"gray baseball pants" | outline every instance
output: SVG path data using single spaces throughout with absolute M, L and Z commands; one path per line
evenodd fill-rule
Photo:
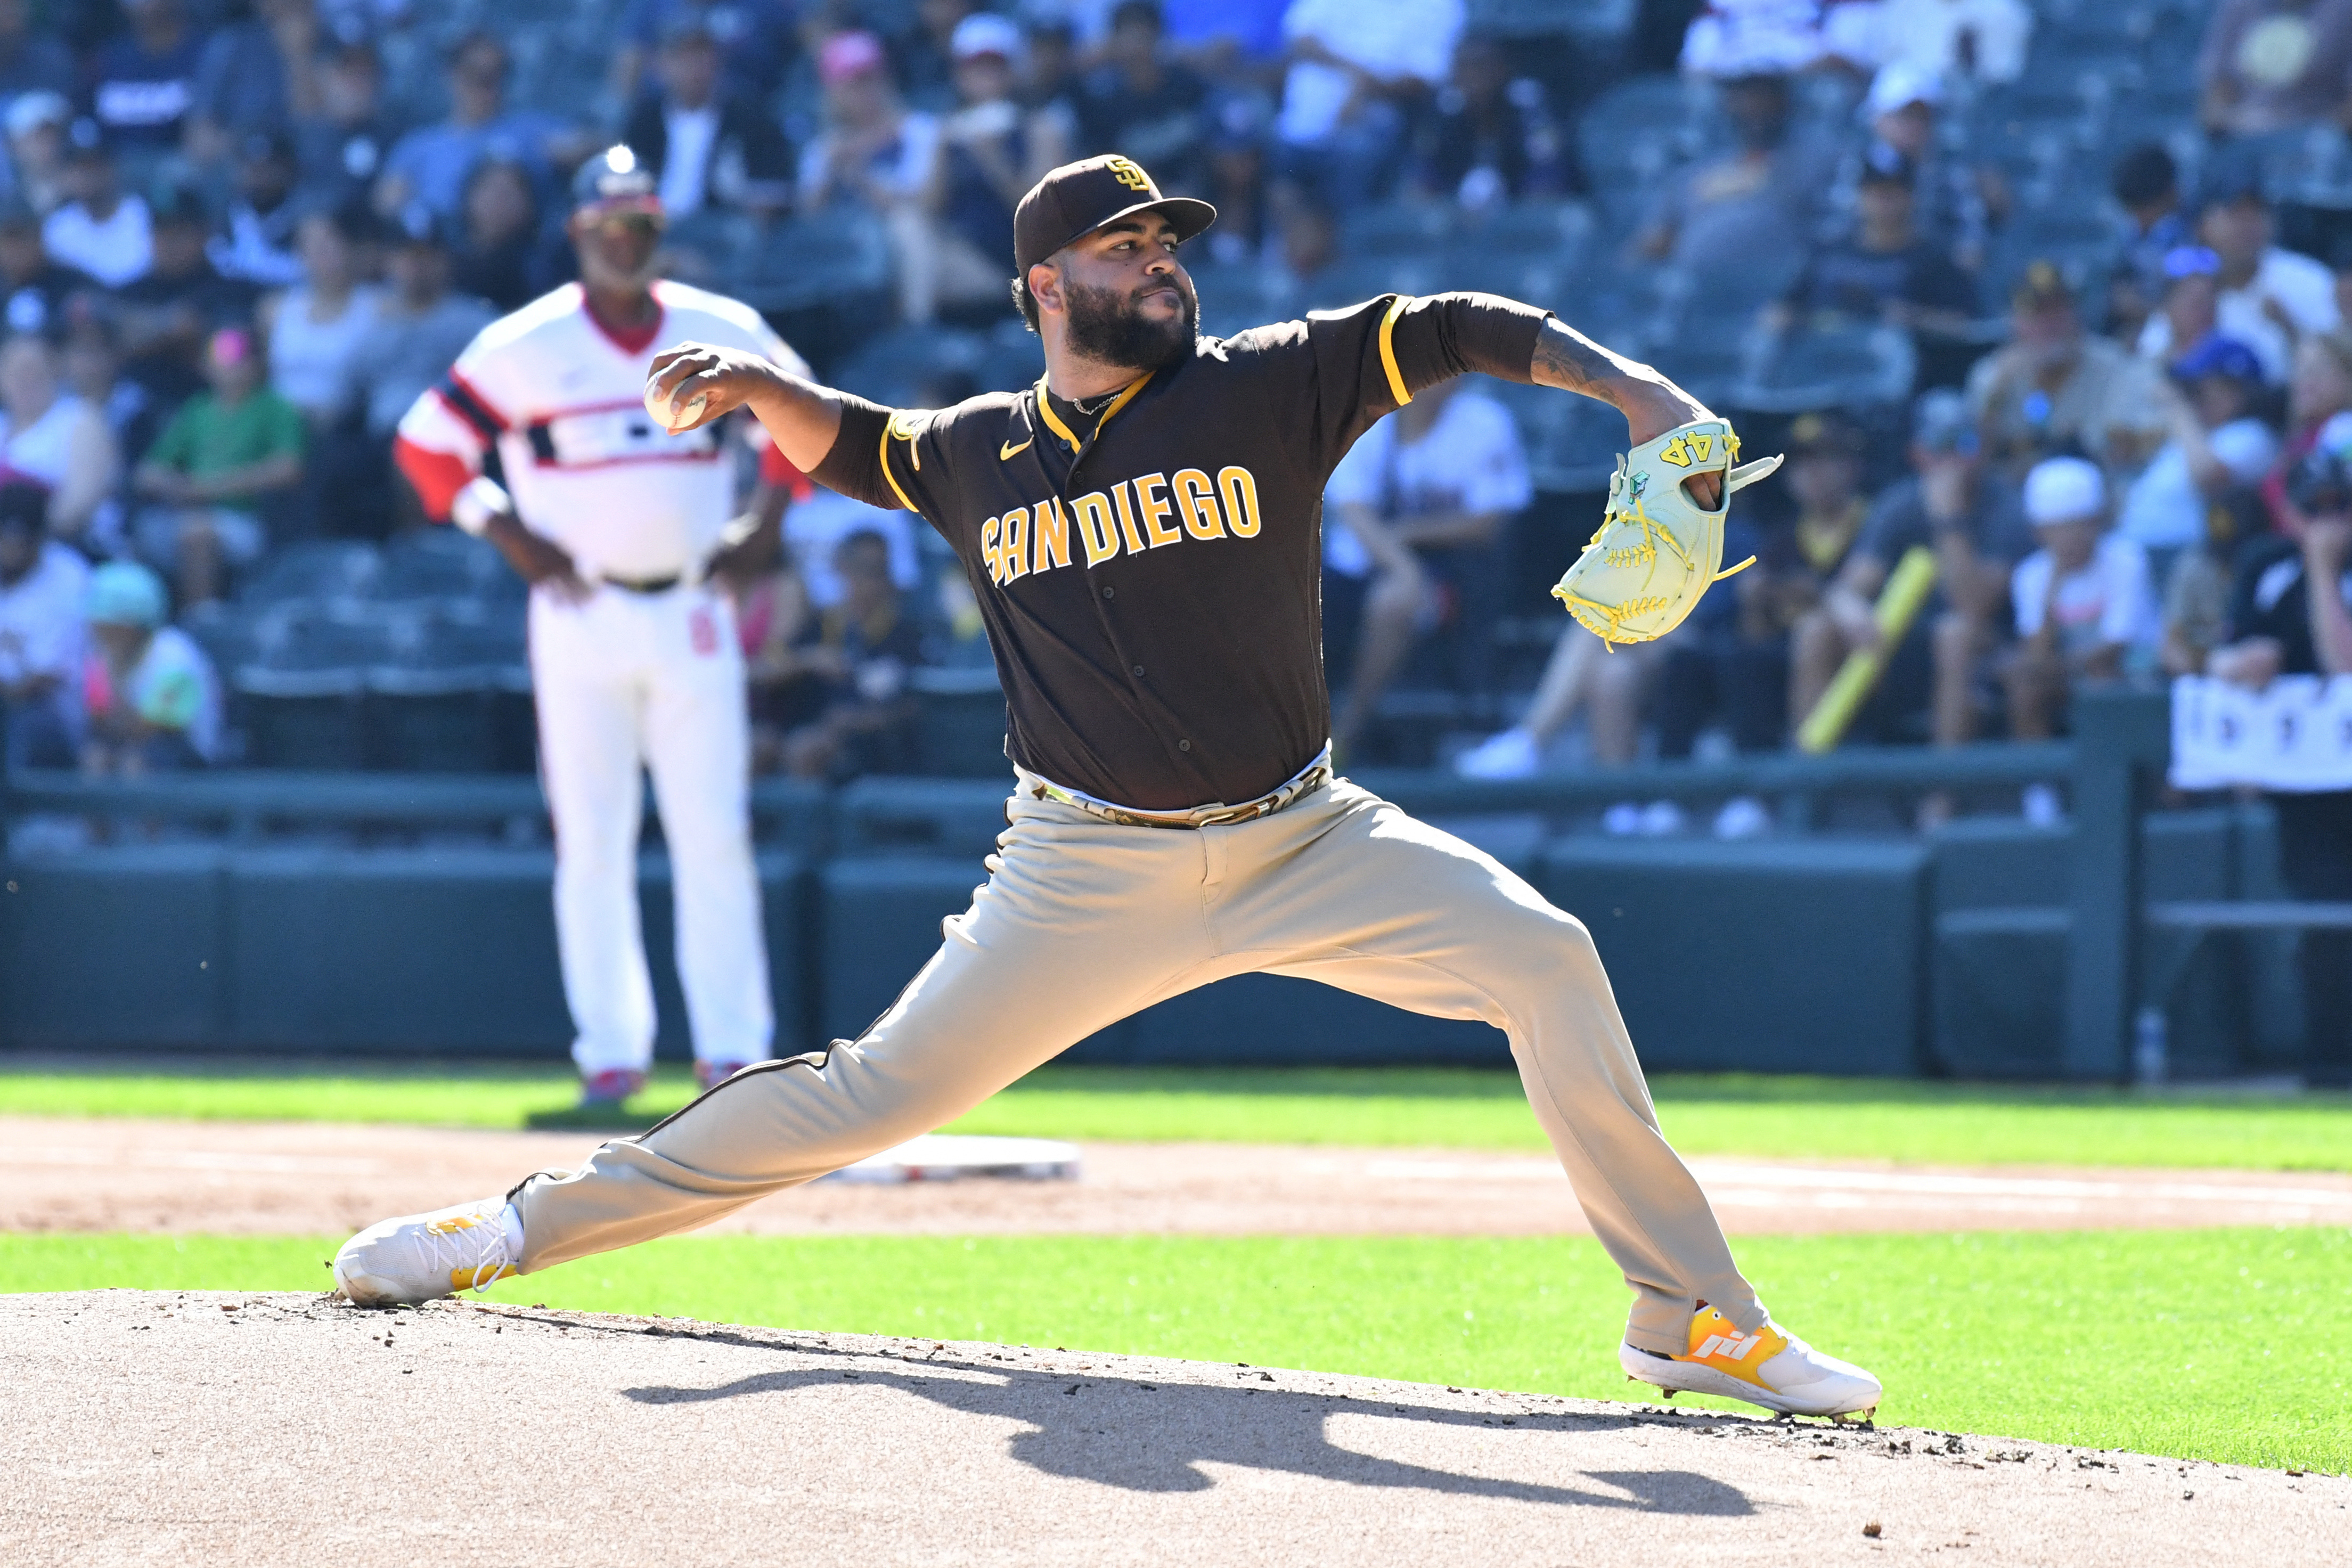
M 1594 1231 L 1635 1293 L 1627 1340 L 1650 1352 L 1684 1354 L 1696 1300 L 1717 1304 L 1744 1331 L 1767 1321 L 1697 1184 L 1663 1137 L 1625 1026 L 1587 930 L 1489 856 L 1341 779 L 1268 817 L 1191 831 L 1112 825 L 1064 803 L 1018 793 L 970 910 L 943 922 L 944 944 L 863 1037 L 804 1057 L 761 1064 L 730 1079 L 644 1135 L 604 1143 L 580 1171 L 528 1177 L 511 1194 L 524 1223 L 523 1273 L 708 1224 L 768 1194 L 812 1180 L 950 1121 L 1081 1039 L 1154 1003 L 1226 976 L 1258 971 L 1308 978 L 1433 1016 L 1480 1019 L 1506 1032 L 1530 1102 Z

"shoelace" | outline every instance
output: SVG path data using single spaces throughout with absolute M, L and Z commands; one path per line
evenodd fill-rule
M 479 1294 L 499 1279 L 511 1261 L 502 1215 L 494 1212 L 478 1217 L 475 1226 L 444 1230 L 426 1228 L 427 1247 L 437 1272 L 446 1261 L 446 1272 L 453 1280 L 464 1269 L 473 1276 L 467 1288 Z M 467 1251 L 475 1250 L 474 1259 L 468 1263 Z M 448 1247 L 446 1258 L 442 1255 L 445 1243 Z M 475 1237 L 470 1248 L 467 1237 Z

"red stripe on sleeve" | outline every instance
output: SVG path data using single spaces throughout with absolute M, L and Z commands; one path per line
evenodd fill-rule
M 394 445 L 394 459 L 418 494 L 427 515 L 436 521 L 447 522 L 456 495 L 475 477 L 475 471 L 465 460 L 454 455 L 424 447 L 403 437 L 396 437 Z

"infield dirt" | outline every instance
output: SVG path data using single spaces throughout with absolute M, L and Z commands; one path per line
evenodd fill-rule
M 968 1181 L 883 1186 L 823 1183 L 781 1194 L 740 1211 L 714 1229 L 779 1234 L 1551 1235 L 1586 1230 L 1558 1163 L 1536 1152 L 1257 1144 L 1086 1143 L 1078 1182 Z M 420 1211 L 504 1190 L 531 1170 L 572 1167 L 596 1145 L 597 1135 L 326 1123 L 0 1118 L 0 1231 L 143 1231 L 248 1235 L 348 1233 L 393 1214 Z M 1698 1157 L 1689 1163 L 1733 1234 L 2352 1224 L 2352 1176 L 2305 1172 L 1997 1167 L 1965 1169 Z
M 2151 1564 L 2329 1561 L 2352 1524 L 2352 1481 L 1915 1430 L 1845 1429 L 1287 1371 L 977 1344 L 810 1334 L 457 1302 L 373 1313 L 313 1296 L 107 1291 L 0 1298 L 0 1372 L 12 1394 L 0 1436 L 0 1556 L 11 1563 L 382 1561 L 484 1563 L 803 1563 L 1058 1564 L 1871 1563 L 1938 1556 L 1970 1564 Z

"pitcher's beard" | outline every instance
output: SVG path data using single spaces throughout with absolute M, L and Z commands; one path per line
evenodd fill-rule
M 1068 326 L 1068 345 L 1075 353 L 1101 363 L 1149 373 L 1175 363 L 1192 353 L 1198 329 L 1198 302 L 1188 283 L 1181 279 L 1172 280 L 1185 307 L 1178 318 L 1165 320 L 1143 315 L 1132 292 L 1064 283 Z

